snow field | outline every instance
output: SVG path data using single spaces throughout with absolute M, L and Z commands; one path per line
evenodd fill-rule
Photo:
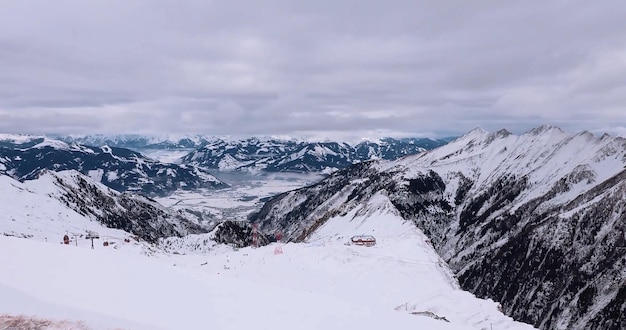
M 527 325 L 515 322 L 498 312 L 496 303 L 479 299 L 461 290 L 446 265 L 439 258 L 424 235 L 412 224 L 401 219 L 385 195 L 377 194 L 369 203 L 345 215 L 332 218 L 315 233 L 307 243 L 272 245 L 256 249 L 248 248 L 236 250 L 224 245 L 210 245 L 201 253 L 181 246 L 181 254 L 169 254 L 143 243 L 125 242 L 126 232 L 106 228 L 68 209 L 55 198 L 49 198 L 59 190 L 44 178 L 23 183 L 1 176 L 0 208 L 0 232 L 30 239 L 0 235 L 0 315 L 10 318 L 23 316 L 53 321 L 57 324 L 77 324 L 92 329 L 351 329 L 491 329 L 531 329 Z M 95 241 L 95 250 L 87 239 L 78 239 L 79 246 L 59 244 L 63 233 L 97 231 L 103 238 Z M 376 237 L 377 245 L 371 248 L 345 245 L 353 234 L 370 234 Z M 450 322 L 412 313 L 428 313 L 445 318 Z M 103 248 L 102 240 L 114 241 L 115 245 Z M 279 245 L 283 254 L 274 254 Z
M 0 277 L 0 290 L 3 298 L 0 303 L 0 310 L 11 315 L 36 315 L 40 317 L 81 321 L 88 326 L 97 329 L 120 328 L 143 329 L 240 329 L 253 327 L 260 329 L 332 329 L 357 326 L 361 328 L 372 329 L 391 326 L 397 329 L 424 327 L 432 329 L 463 329 L 465 328 L 424 317 L 418 317 L 396 312 L 392 309 L 382 309 L 370 302 L 377 297 L 372 295 L 368 301 L 359 301 L 357 296 L 347 297 L 323 289 L 331 278 L 331 273 L 320 279 L 313 277 L 326 271 L 311 272 L 315 267 L 298 268 L 294 268 L 287 255 L 274 255 L 272 246 L 256 250 L 244 249 L 214 258 L 204 266 L 192 262 L 209 256 L 169 256 L 149 257 L 136 253 L 101 248 L 93 250 L 83 247 L 68 246 L 9 237 L 0 237 L 0 249 L 13 251 L 0 256 L 3 271 Z M 221 264 L 224 258 L 234 264 L 245 264 L 244 259 L 252 260 L 247 267 L 225 269 Z M 282 283 L 276 280 L 295 276 L 291 282 Z M 287 253 L 296 254 L 297 250 L 286 248 Z M 318 254 L 319 246 L 308 252 Z
M 236 250 L 221 245 L 205 254 L 178 255 L 161 253 L 146 256 L 138 249 L 110 249 L 99 246 L 92 250 L 87 246 L 78 247 L 10 237 L 0 237 L 0 250 L 13 252 L 0 254 L 3 270 L 0 275 L 0 312 L 15 315 L 27 315 L 80 322 L 93 329 L 125 328 L 130 329 L 334 329 L 351 328 L 374 329 L 489 329 L 489 324 L 498 325 L 497 329 L 531 329 L 526 325 L 515 322 L 498 312 L 495 303 L 477 299 L 470 294 L 458 289 L 455 282 L 422 235 L 408 224 L 381 213 L 348 221 L 347 217 L 332 218 L 311 243 L 281 245 L 283 254 L 275 254 L 276 244 L 256 249 L 248 248 Z M 323 236 L 343 227 L 348 237 L 350 227 L 359 232 L 375 233 L 379 244 L 371 248 L 345 245 L 344 235 Z M 448 319 L 451 323 L 410 313 L 427 311 Z

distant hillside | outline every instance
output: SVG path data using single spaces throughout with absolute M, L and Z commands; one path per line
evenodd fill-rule
M 107 145 L 111 147 L 125 148 L 137 151 L 143 149 L 195 149 L 200 148 L 218 139 L 212 136 L 194 135 L 175 135 L 151 136 L 134 134 L 112 135 L 106 135 L 99 134 L 95 135 L 54 135 L 50 137 L 71 144 L 77 144 L 95 146 L 100 146 Z
M 39 177 L 44 170 L 58 171 L 67 170 L 75 170 L 86 175 L 107 186 L 121 192 L 127 191 L 138 192 L 151 196 L 157 196 L 166 195 L 178 189 L 215 188 L 227 187 L 227 185 L 216 178 L 207 170 L 199 166 L 162 163 L 144 156 L 137 152 L 127 149 L 106 146 L 94 147 L 76 144 L 68 144 L 64 142 L 43 137 L 15 136 L 1 135 L 0 140 L 0 173 L 4 173 L 18 180 L 29 180 Z
M 229 141 L 223 140 L 216 140 L 199 149 L 192 152 L 182 158 L 182 163 L 201 166 L 212 169 L 279 172 L 299 172 L 303 173 L 329 171 L 345 168 L 355 163 L 376 159 L 394 160 L 404 156 L 420 153 L 447 144 L 450 139 L 433 140 L 424 138 L 391 139 L 387 138 L 375 141 L 364 141 L 355 145 L 339 142 L 309 142 L 251 138 L 244 140 Z
M 234 139 L 200 135 L 182 135 L 148 136 L 130 135 L 58 136 L 54 138 L 70 144 L 117 147 L 142 152 L 146 150 L 194 150 L 182 158 L 180 162 L 212 169 L 225 170 L 281 172 L 299 172 L 303 173 L 329 171 L 344 168 L 354 163 L 375 159 L 386 159 L 391 160 L 433 149 L 446 144 L 455 138 L 432 139 L 424 138 L 405 138 L 401 139 L 385 138 L 374 140 L 365 140 L 356 144 L 337 141 L 307 141 L 300 139 L 280 139 L 255 137 L 244 139 Z

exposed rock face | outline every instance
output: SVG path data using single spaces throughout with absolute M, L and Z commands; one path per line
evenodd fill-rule
M 198 224 L 198 219 L 194 218 L 193 214 L 181 212 L 173 212 L 164 208 L 156 202 L 141 195 L 116 192 L 75 171 L 58 172 L 45 172 L 39 180 L 51 180 L 60 190 L 51 197 L 58 198 L 69 207 L 80 214 L 99 222 L 110 228 L 120 229 L 133 234 L 150 243 L 156 243 L 159 238 L 174 236 L 182 236 L 195 233 L 207 233 L 210 229 Z
M 365 202 L 376 193 L 386 194 L 404 218 L 411 220 L 429 236 L 436 249 L 456 273 L 462 287 L 482 297 L 488 297 L 502 303 L 505 313 L 543 329 L 626 329 L 626 241 L 624 235 L 626 224 L 626 140 L 607 136 L 597 137 L 587 132 L 569 136 L 556 127 L 544 126 L 519 136 L 503 131 L 490 133 L 477 129 L 449 144 L 433 151 L 392 162 L 370 162 L 359 164 L 334 174 L 316 185 L 283 194 L 271 200 L 251 219 L 269 233 L 279 229 L 292 241 L 303 240 L 326 220 L 338 214 L 344 214 Z
M 244 224 L 230 221 L 226 221 L 218 225 L 214 233 L 214 241 L 221 244 L 227 244 L 239 248 L 250 246 L 254 244 L 253 233 L 253 228 L 248 224 Z M 263 246 L 270 243 L 270 238 L 257 231 L 257 242 L 258 246 Z

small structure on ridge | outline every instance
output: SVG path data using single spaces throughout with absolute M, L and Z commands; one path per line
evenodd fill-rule
M 356 245 L 364 246 L 368 246 L 368 247 L 376 245 L 376 240 L 374 236 L 368 235 L 356 235 L 351 238 L 351 244 Z

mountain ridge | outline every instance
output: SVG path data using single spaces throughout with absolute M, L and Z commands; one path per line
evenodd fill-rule
M 96 147 L 74 144 L 70 144 L 57 140 L 41 137 L 18 136 L 17 138 L 0 139 L 0 173 L 4 173 L 18 180 L 30 180 L 36 178 L 45 170 L 61 171 L 66 170 L 76 170 L 95 179 L 111 188 L 121 192 L 128 191 L 139 192 L 151 196 L 159 196 L 166 195 L 178 189 L 217 188 L 227 187 L 227 185 L 216 178 L 206 169 L 192 165 L 163 163 L 128 149 L 106 146 Z
M 325 142 L 305 142 L 274 140 L 270 139 L 266 140 L 252 138 L 244 140 L 232 141 L 217 140 L 190 153 L 181 159 L 182 163 L 206 167 L 211 169 L 278 172 L 329 172 L 349 166 L 354 163 L 374 159 L 394 159 L 418 153 L 444 145 L 449 140 L 413 139 L 396 139 L 386 138 L 375 141 L 362 141 L 354 145 L 346 143 L 329 141 Z
M 65 143 L 71 146 L 97 146 L 89 148 L 112 148 L 132 150 L 139 153 L 146 153 L 162 157 L 164 151 L 170 151 L 166 158 L 162 158 L 167 162 L 219 171 L 274 172 L 287 172 L 306 173 L 317 172 L 328 173 L 348 166 L 354 163 L 374 159 L 395 159 L 429 150 L 448 143 L 452 138 L 433 139 L 425 138 L 396 138 L 363 139 L 357 143 L 351 143 L 330 140 L 320 141 L 294 138 L 254 137 L 237 139 L 202 135 L 147 136 L 136 134 L 112 135 L 59 136 L 52 139 L 44 136 L 32 136 L 29 140 L 42 139 L 46 141 L 58 141 L 57 144 Z M 0 145 L 16 145 L 29 139 L 29 136 L 0 135 Z
M 305 240 L 329 219 L 346 214 L 380 193 L 387 195 L 405 219 L 413 221 L 431 240 L 437 251 L 456 273 L 463 287 L 481 297 L 489 297 L 501 302 L 505 311 L 517 319 L 545 329 L 615 328 L 626 324 L 619 311 L 626 309 L 626 276 L 619 270 L 626 257 L 626 245 L 622 223 L 626 222 L 626 185 L 623 181 L 626 162 L 626 139 L 604 135 L 599 137 L 587 132 L 569 134 L 556 127 L 546 125 L 517 136 L 506 131 L 490 132 L 476 129 L 437 149 L 392 161 L 375 161 L 358 164 L 335 173 L 318 184 L 280 195 L 269 201 L 250 219 L 266 231 L 282 230 L 287 240 L 298 241 Z M 616 252 L 604 253 L 617 246 Z
M 160 238 L 207 232 L 214 228 L 199 216 L 190 212 L 169 210 L 143 195 L 117 192 L 74 170 L 57 172 L 45 170 L 35 179 L 23 182 L 18 181 L 8 176 L 0 174 L 0 188 L 3 192 L 2 201 L 7 203 L 1 207 L 7 218 L 3 226 L 5 236 L 27 237 L 35 235 L 56 234 L 58 239 L 64 234 L 62 230 L 80 233 L 84 236 L 89 230 L 100 231 L 105 226 L 107 234 L 118 238 L 132 236 L 150 243 L 156 243 Z M 44 240 L 43 236 L 35 239 Z
M 288 136 L 256 135 L 248 136 L 210 135 L 200 134 L 171 134 L 155 135 L 133 134 L 71 134 L 67 135 L 57 134 L 51 134 L 49 135 L 34 135 L 44 137 L 45 136 L 68 143 L 72 143 L 99 146 L 106 144 L 112 146 L 131 149 L 136 148 L 142 149 L 159 148 L 200 148 L 208 144 L 218 141 L 223 141 L 229 143 L 250 140 L 257 140 L 261 142 L 274 141 L 301 143 L 316 143 L 335 142 L 355 146 L 362 142 L 381 143 L 386 140 L 416 140 L 449 141 L 457 137 L 428 138 L 426 137 L 414 137 L 394 138 L 390 137 L 368 138 L 351 139 L 311 138 Z M 0 134 L 0 139 L 2 139 L 2 135 L 12 135 L 10 134 Z

